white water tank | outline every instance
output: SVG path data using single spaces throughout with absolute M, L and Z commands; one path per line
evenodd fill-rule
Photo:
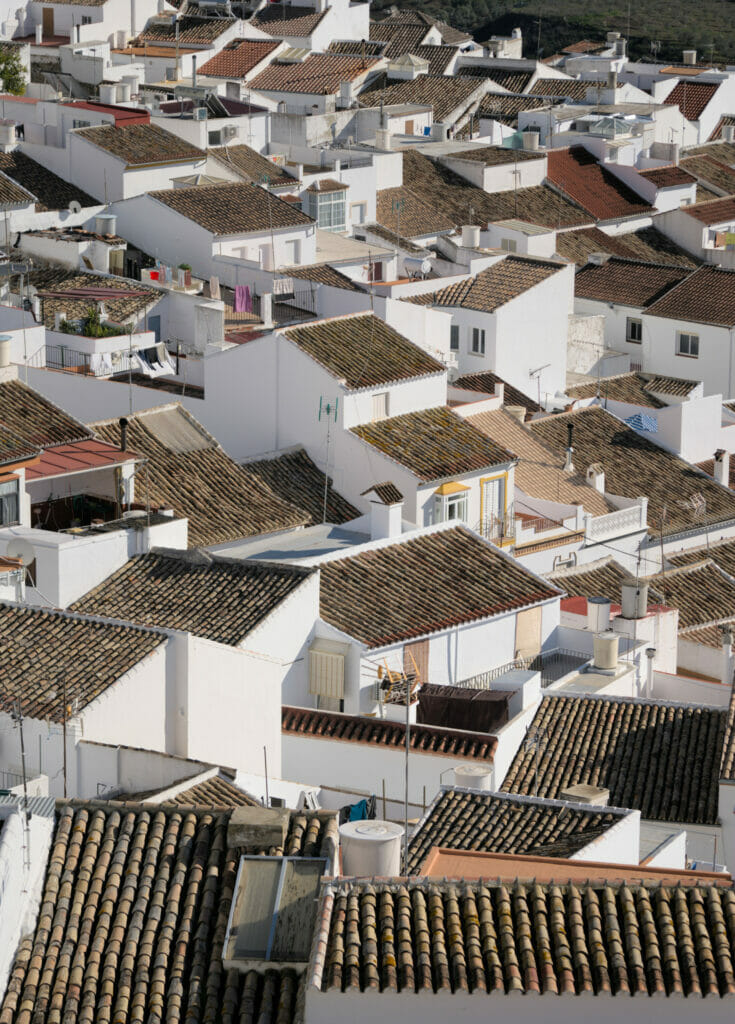
M 116 214 L 98 214 L 95 219 L 95 230 L 97 234 L 107 236 L 114 236 L 116 233 Z
M 132 87 L 131 82 L 121 81 L 119 85 L 120 102 L 127 103 L 131 101 Z
M 526 151 L 537 151 L 539 148 L 539 133 L 535 131 L 524 131 L 522 134 L 523 149 Z
M 0 335 L 0 368 L 4 368 L 10 366 L 10 350 L 12 338 L 11 335 Z
M 434 122 L 431 127 L 431 138 L 435 141 L 447 141 L 448 137 L 448 127 L 446 124 L 439 122 Z
M 381 151 L 389 151 L 392 149 L 391 138 L 391 134 L 389 130 L 385 128 L 377 128 L 375 135 L 375 148 Z
M 462 764 L 455 767 L 454 772 L 455 785 L 464 788 L 485 791 L 490 791 L 492 788 L 492 768 L 474 764 Z
M 461 240 L 462 247 L 473 248 L 478 248 L 480 244 L 480 227 L 476 225 L 462 225 Z
M 648 584 L 633 581 L 621 583 L 621 614 L 624 619 L 640 619 L 646 617 L 648 604 Z
M 683 64 L 691 66 L 696 65 L 697 61 L 697 51 L 692 49 L 683 50 L 682 57 L 683 55 Z
M 115 104 L 117 96 L 117 84 L 100 83 L 99 88 L 99 102 L 103 104 Z
M 610 626 L 610 613 L 611 603 L 608 598 L 596 596 L 592 596 L 587 599 L 587 623 L 588 629 L 595 633 L 601 633 L 607 631 Z
M 347 822 L 339 827 L 342 855 L 342 873 L 348 876 L 367 877 L 375 876 L 390 877 L 399 875 L 401 868 L 401 847 L 405 828 L 395 823 L 376 819 Z
M 410 277 L 421 277 L 426 278 L 431 273 L 432 265 L 429 259 L 425 257 L 412 257 L 406 256 L 403 261 L 405 274 Z
M 617 666 L 618 662 L 618 655 L 619 635 L 611 630 L 606 631 L 595 635 L 593 641 L 593 667 L 596 669 L 606 671 L 614 670 Z

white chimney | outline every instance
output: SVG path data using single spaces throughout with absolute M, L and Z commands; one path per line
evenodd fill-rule
M 7 368 L 10 364 L 10 352 L 12 337 L 11 335 L 0 335 L 0 368 Z
M 601 494 L 605 494 L 605 473 L 602 465 L 598 463 L 594 463 L 589 466 L 586 472 L 586 482 Z
M 696 65 L 697 61 L 697 51 L 692 49 L 683 50 L 683 64 L 689 66 Z
M 722 139 L 727 142 L 731 143 L 735 142 L 735 125 L 725 125 L 722 130 Z
M 611 90 L 616 90 L 618 86 L 618 76 L 616 70 L 609 70 L 607 77 L 607 88 Z
M 730 453 L 722 449 L 718 449 L 714 455 L 714 477 L 717 482 L 725 487 L 729 487 L 729 469 Z
M 656 648 L 648 647 L 645 652 L 648 660 L 646 686 L 646 697 L 650 699 L 653 697 L 654 685 L 654 659 L 657 653 Z
M 390 131 L 386 128 L 377 128 L 375 134 L 375 148 L 381 151 L 391 151 L 392 147 Z
M 479 226 L 475 225 L 462 225 L 461 240 L 462 246 L 466 248 L 478 248 L 480 244 L 480 234 L 481 230 Z
M 722 660 L 721 683 L 729 687 L 733 682 L 733 626 L 730 622 L 721 627 L 722 635 Z
M 377 484 L 362 494 L 370 499 L 370 532 L 371 540 L 387 539 L 400 536 L 402 531 L 403 505 L 403 497 L 392 483 Z
M 527 409 L 523 406 L 517 405 L 506 405 L 504 410 L 521 424 L 525 423 Z
M 43 28 L 42 24 L 37 24 L 35 27 L 35 41 L 36 45 L 40 45 L 43 40 Z
M 595 634 L 606 632 L 610 627 L 610 617 L 611 603 L 608 598 L 597 596 L 592 596 L 587 599 L 587 628 Z

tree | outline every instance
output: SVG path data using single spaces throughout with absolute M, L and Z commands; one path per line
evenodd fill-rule
M 15 95 L 23 95 L 25 91 L 25 69 L 20 59 L 19 51 L 15 48 L 0 52 L 0 74 L 5 92 Z

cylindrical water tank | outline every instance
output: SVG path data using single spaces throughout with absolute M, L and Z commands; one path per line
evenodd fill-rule
M 342 855 L 342 870 L 344 875 L 361 877 L 377 876 L 390 877 L 399 875 L 401 868 L 401 844 L 405 829 L 396 823 L 376 819 L 347 822 L 339 827 Z
M 524 131 L 522 135 L 523 150 L 528 151 L 537 151 L 539 148 L 539 133 L 536 131 Z
M 10 366 L 10 348 L 12 339 L 11 335 L 0 335 L 0 367 L 4 368 Z
M 616 669 L 618 662 L 618 653 L 619 635 L 611 630 L 595 635 L 593 640 L 594 666 L 595 668 L 608 671 Z
M 100 83 L 99 88 L 99 101 L 103 104 L 114 104 L 117 96 L 117 87 L 115 84 L 105 83 Z
M 470 248 L 477 248 L 480 244 L 480 227 L 476 225 L 464 225 L 462 228 L 462 246 Z
M 116 214 L 98 214 L 95 219 L 95 229 L 97 234 L 107 236 L 114 236 L 116 233 Z
M 406 274 L 410 276 L 421 276 L 425 277 L 429 275 L 431 271 L 431 263 L 429 259 L 424 257 L 410 257 L 406 256 L 404 259 L 404 269 Z
M 455 785 L 459 787 L 487 791 L 492 790 L 492 769 L 481 765 L 462 764 L 455 767 L 454 772 Z
M 588 628 L 595 633 L 600 633 L 609 629 L 610 621 L 610 611 L 611 603 L 609 598 L 594 596 L 587 599 L 587 612 Z
M 648 604 L 648 584 L 633 581 L 621 583 L 621 613 L 623 618 L 630 619 L 640 619 L 646 617 Z

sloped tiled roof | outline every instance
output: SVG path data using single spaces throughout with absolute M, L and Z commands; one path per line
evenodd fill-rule
M 351 82 L 368 72 L 376 63 L 376 59 L 326 53 L 313 53 L 302 63 L 280 63 L 277 59 L 250 81 L 249 86 L 254 90 L 312 94 L 332 94 L 338 92 L 342 82 Z
M 247 145 L 241 144 L 237 144 L 224 147 L 209 148 L 208 154 L 235 172 L 246 181 L 256 184 L 261 184 L 266 177 L 270 188 L 276 188 L 288 186 L 296 188 L 298 184 L 296 180 L 284 170 L 270 160 Z
M 155 124 L 149 123 L 122 127 L 106 124 L 76 130 L 75 134 L 113 156 L 125 161 L 128 166 L 139 166 L 172 162 L 186 162 L 206 159 L 206 153 L 179 136 L 170 132 Z
M 720 141 L 720 142 L 687 149 L 684 154 L 685 157 L 704 155 L 711 157 L 728 166 L 735 166 L 735 143 Z M 727 119 L 735 123 L 735 117 Z
M 685 889 L 607 883 L 603 878 L 584 885 L 524 882 L 508 885 L 497 879 L 466 883 L 449 880 L 348 880 L 330 885 L 324 893 L 315 945 L 318 950 L 307 985 L 335 997 L 346 992 L 344 1018 L 349 1018 L 349 1005 L 356 996 L 399 995 L 407 1015 L 431 1014 L 430 995 L 440 996 L 442 1020 L 452 1019 L 452 994 L 458 995 L 457 1018 L 491 1019 L 504 1013 L 503 997 L 540 996 L 552 1002 L 558 996 L 602 997 L 607 1012 L 618 1018 L 632 1012 L 642 998 L 676 996 L 690 1015 L 704 1010 L 702 996 L 733 1002 L 735 958 L 723 936 L 735 930 L 735 905 L 731 890 L 702 884 Z M 589 1002 L 588 1017 L 595 1017 L 596 1004 Z M 479 1005 L 465 1012 L 466 999 Z M 615 1007 L 607 1011 L 609 998 L 616 997 Z
M 621 588 L 623 583 L 632 582 L 635 578 L 611 556 L 570 569 L 566 569 L 549 575 L 550 580 L 570 597 L 605 597 L 613 604 L 620 604 L 622 596 Z M 653 587 L 649 587 L 649 602 L 662 602 L 662 595 Z
M 392 240 L 394 245 L 399 238 L 420 237 L 453 230 L 456 222 L 443 211 L 421 197 L 421 192 L 414 192 L 411 188 L 400 186 L 377 191 L 376 211 L 379 224 L 376 226 L 383 229 L 386 242 Z M 401 236 L 397 236 L 398 227 L 398 204 L 400 204 L 400 228 Z M 407 155 L 404 151 L 404 161 Z
M 90 437 L 90 430 L 38 392 L 17 379 L 0 382 L 0 425 L 16 440 L 21 450 L 25 452 L 80 440 Z
M 607 399 L 655 409 L 664 407 L 667 403 L 657 397 L 658 394 L 668 394 L 674 396 L 686 396 L 697 386 L 697 382 L 633 372 L 630 372 L 614 376 L 601 378 L 568 387 L 566 392 L 572 399 L 579 400 L 599 396 L 602 401 Z
M 688 156 L 681 159 L 679 166 L 697 179 L 727 195 L 735 194 L 735 170 L 712 156 L 703 155 L 701 156 Z
M 362 493 L 363 495 L 373 494 L 384 504 L 389 505 L 399 503 L 403 501 L 403 496 L 399 489 L 390 481 L 376 484 L 371 487 Z
M 544 856 L 569 857 L 600 836 L 621 818 L 598 808 L 583 810 L 540 800 L 519 800 L 496 794 L 449 788 L 438 795 L 424 820 L 410 841 L 408 874 L 416 875 L 433 847 Z
M 325 475 L 309 457 L 302 447 L 271 458 L 249 462 L 242 467 L 243 473 L 251 480 L 253 493 L 259 488 L 265 492 L 270 491 L 282 501 L 296 507 L 300 515 L 305 516 L 305 525 L 314 525 L 323 522 L 325 490 Z M 327 523 L 341 524 L 358 517 L 361 513 L 332 487 L 331 478 L 327 490 L 326 513 Z
M 342 559 L 322 563 L 320 569 L 320 614 L 325 621 L 371 648 L 378 648 L 539 603 L 556 596 L 556 590 L 533 575 L 513 559 L 508 558 L 463 527 L 454 527 L 355 554 Z M 390 586 L 390 581 L 400 581 L 400 585 Z
M 153 551 L 148 554 L 133 557 L 113 574 L 74 603 L 72 610 L 143 625 L 181 630 L 221 643 L 236 646 L 308 578 L 313 570 L 268 563 L 222 559 L 199 550 L 192 553 Z
M 430 304 L 442 307 L 453 307 L 491 313 L 564 269 L 565 264 L 510 255 L 472 277 L 441 289 L 428 297 Z M 423 304 L 427 300 L 422 296 Z
M 726 127 L 735 127 L 735 115 L 729 114 L 721 117 L 709 137 L 708 141 L 713 142 L 721 140 L 723 137 L 723 129 Z
M 719 773 L 728 714 L 721 708 L 617 698 L 544 696 L 530 728 L 531 734 L 543 735 L 545 742 L 539 754 L 528 745 L 520 749 L 511 766 L 502 787 L 505 792 L 531 794 L 554 799 L 569 785 L 582 783 L 609 789 L 611 805 L 641 810 L 642 819 L 711 825 L 717 821 Z
M 29 205 L 35 203 L 35 197 L 10 177 L 0 172 L 0 206 L 5 207 L 11 207 L 17 205 Z
M 578 269 L 575 278 L 575 296 L 579 298 L 622 304 L 642 308 L 648 307 L 691 273 L 689 269 L 612 257 L 601 264 L 589 263 Z
M 141 45 L 145 42 L 160 42 L 164 41 L 181 45 L 214 43 L 219 37 L 235 24 L 236 18 L 216 18 L 186 15 L 178 18 L 176 23 L 170 22 L 166 23 L 151 21 L 139 35 L 133 45 Z M 178 36 L 176 27 L 178 24 Z
M 593 515 L 602 515 L 612 511 L 605 497 L 593 487 L 587 485 L 582 474 L 571 475 L 563 471 L 563 462 L 558 455 L 543 445 L 538 438 L 503 409 L 468 416 L 467 421 L 498 443 L 515 453 L 519 460 L 514 473 L 515 486 L 528 495 L 545 500 L 573 505 L 581 504 L 587 513 Z M 516 494 L 516 510 L 520 512 L 528 511 L 524 506 L 521 496 Z
M 0 1011 L 2 1024 L 31 1020 L 52 1020 L 55 1006 L 63 1007 L 64 1024 L 120 1020 L 164 1020 L 171 1024 L 267 1020 L 283 1024 L 293 1024 L 299 1015 L 299 976 L 294 969 L 225 971 L 222 954 L 241 850 L 227 847 L 228 814 L 97 802 L 59 804 L 35 930 L 20 941 Z
M 685 119 L 692 121 L 697 121 L 719 88 L 720 83 L 704 83 L 688 81 L 679 81 L 663 102 L 666 104 L 678 106 Z
M 611 493 L 631 498 L 643 495 L 649 497 L 648 518 L 650 529 L 658 535 L 663 519 L 663 535 L 667 536 L 695 528 L 702 520 L 695 516 L 694 505 L 700 495 L 706 500 L 706 521 L 713 523 L 735 519 L 735 495 L 720 487 L 689 464 L 634 431 L 619 419 L 597 406 L 530 422 L 529 427 L 540 440 L 561 455 L 567 450 L 567 422 L 574 424 L 574 462 L 583 469 L 593 463 L 600 463 L 605 471 L 606 489 Z
M 42 165 L 18 150 L 0 154 L 0 170 L 37 198 L 36 208 L 37 212 L 52 210 L 66 210 L 72 201 L 78 201 L 83 208 L 102 204 L 97 200 L 76 186 L 64 180 Z
M 710 558 L 698 564 L 681 566 L 651 577 L 651 583 L 663 595 L 666 605 L 679 609 L 679 630 L 687 630 L 697 628 L 707 624 L 727 621 L 735 615 L 735 582 Z
M 358 715 L 349 715 L 297 707 L 282 706 L 282 732 L 287 735 L 304 736 L 382 747 L 403 751 L 406 746 L 404 723 Z M 497 742 L 493 735 L 422 725 L 411 725 L 409 741 L 411 750 L 433 756 L 443 756 L 465 760 L 477 760 L 491 763 Z
M 467 33 L 448 24 L 444 21 L 417 9 L 397 9 L 391 8 L 390 13 L 376 24 L 376 31 L 380 31 L 383 26 L 395 24 L 410 25 L 424 25 L 427 29 L 433 26 L 438 29 L 445 44 L 461 44 L 469 41 L 473 38 Z
M 420 45 L 411 49 L 410 53 L 429 62 L 429 67 L 428 73 L 433 76 L 446 74 L 449 66 L 458 52 L 458 48 L 454 46 L 438 45 Z
M 450 154 L 452 158 L 464 161 L 471 161 L 481 163 L 485 166 L 496 166 L 508 164 L 521 163 L 531 160 L 543 159 L 545 155 L 543 152 L 530 152 L 498 146 L 481 146 Z
M 298 206 L 285 202 L 275 195 L 268 195 L 261 187 L 251 184 L 228 183 L 223 185 L 203 186 L 149 192 L 149 196 L 216 235 L 232 235 L 314 223 Z
M 288 37 L 297 38 L 305 38 L 311 35 L 319 25 L 328 12 L 328 6 L 321 11 L 316 10 L 312 7 L 289 5 L 281 3 L 265 6 L 256 12 L 248 23 L 273 37 L 280 38 Z
M 494 373 L 487 371 L 477 373 L 463 374 L 453 380 L 452 387 L 488 394 L 495 394 L 495 386 L 499 383 L 504 385 L 504 405 L 511 405 L 524 406 L 528 413 L 533 413 L 541 410 L 541 406 L 534 400 Z
M 401 23 L 388 21 L 378 22 L 371 21 L 369 32 L 369 41 L 381 41 L 388 44 L 382 54 L 390 58 L 399 56 L 413 51 L 422 44 L 429 30 L 429 25 L 418 23 Z
M 586 210 L 597 220 L 611 220 L 645 214 L 652 214 L 656 211 L 630 188 L 604 167 L 583 146 L 575 146 L 568 149 L 556 149 L 548 151 L 548 179 Z
M 670 166 L 657 167 L 646 170 L 642 170 L 638 172 L 642 177 L 655 185 L 657 189 L 693 184 L 696 180 L 694 176 L 685 170 L 681 166 L 669 165 Z
M 153 507 L 173 508 L 176 515 L 188 518 L 188 537 L 191 546 L 220 544 L 237 539 L 306 525 L 311 519 L 297 504 L 300 493 L 295 486 L 289 495 L 274 492 L 252 467 L 240 467 L 186 410 L 178 406 L 158 408 L 128 416 L 127 443 L 132 451 L 146 457 L 145 483 L 140 483 Z M 91 428 L 97 436 L 113 444 L 120 444 L 120 428 L 118 418 L 93 424 Z M 189 443 L 182 443 L 183 432 L 192 439 Z M 172 442 L 170 428 L 173 424 L 176 440 Z
M 735 271 L 713 266 L 704 266 L 689 275 L 648 308 L 647 315 L 705 323 L 730 328 L 735 326 Z
M 2 666 L 3 687 L 0 693 L 0 709 L 9 714 L 18 693 L 22 695 L 24 716 L 61 723 L 64 712 L 57 684 L 62 675 L 65 681 L 67 704 L 75 704 L 81 710 L 167 640 L 163 633 L 129 626 L 95 622 L 78 615 L 0 603 L 0 662 Z
M 556 77 L 554 78 L 540 78 L 536 80 L 531 91 L 534 96 L 567 98 L 573 101 L 585 102 L 587 91 L 590 87 L 591 83 L 587 81 Z
M 489 118 L 512 127 L 517 127 L 518 112 L 542 108 L 550 105 L 549 98 L 543 97 L 512 94 L 487 93 L 482 99 L 475 116 Z
M 713 540 L 706 545 L 667 555 L 667 561 L 676 567 L 697 564 L 709 558 L 731 576 L 735 577 L 735 539 L 729 540 Z
M 221 51 L 205 63 L 198 69 L 198 73 L 202 75 L 225 78 L 243 78 L 275 50 L 279 46 L 279 42 L 274 40 L 236 39 L 227 44 Z
M 735 196 L 728 196 L 697 203 L 683 208 L 683 212 L 706 225 L 714 225 L 731 221 L 735 218 Z
M 491 81 L 512 93 L 523 93 L 533 78 L 533 72 L 528 71 L 508 70 L 495 66 L 482 65 L 478 64 L 464 65 L 457 69 L 456 74 L 462 77 L 480 78 Z
M 444 367 L 422 349 L 415 345 L 374 314 L 364 313 L 342 317 L 338 317 L 284 330 L 284 335 L 305 353 L 325 368 L 331 375 L 344 382 L 348 389 L 366 388 L 443 372 Z
M 329 264 L 313 264 L 302 266 L 289 267 L 286 272 L 289 277 L 334 287 L 364 295 L 366 291 L 350 278 Z
M 607 253 L 621 258 L 693 268 L 699 265 L 699 261 L 677 245 L 651 225 L 638 231 L 612 236 L 595 227 L 579 230 L 561 232 L 557 237 L 557 250 L 559 255 L 578 263 L 584 263 L 590 254 L 598 252 Z
M 240 806 L 260 806 L 260 802 L 237 786 L 227 774 L 221 771 L 206 779 L 181 790 L 173 796 L 167 798 L 166 803 L 187 807 L 196 807 L 202 809 L 224 810 Z
M 379 106 L 381 102 L 387 105 L 394 104 L 424 104 L 433 106 L 434 122 L 445 122 L 455 111 L 459 111 L 458 118 L 479 98 L 478 90 L 484 90 L 484 84 L 473 79 L 432 75 L 420 75 L 412 80 L 397 81 L 382 88 L 370 88 L 360 93 L 358 102 L 363 106 Z
M 59 266 L 50 265 L 45 267 L 34 267 L 26 280 L 36 291 L 41 301 L 41 319 L 47 329 L 54 329 L 56 312 L 63 312 L 67 319 L 84 318 L 95 301 L 95 293 L 99 293 L 109 321 L 119 324 L 124 324 L 143 315 L 144 311 L 153 307 L 161 298 L 161 292 L 128 278 L 114 277 L 92 272 L 82 272 Z M 121 292 L 120 298 L 113 297 L 110 292 Z M 87 294 L 79 295 L 80 290 Z
M 513 455 L 446 407 L 434 407 L 426 410 L 408 413 L 377 422 L 363 424 L 353 428 L 353 433 L 394 461 L 408 469 L 425 483 L 479 470 L 489 466 L 504 464 L 514 459 Z

